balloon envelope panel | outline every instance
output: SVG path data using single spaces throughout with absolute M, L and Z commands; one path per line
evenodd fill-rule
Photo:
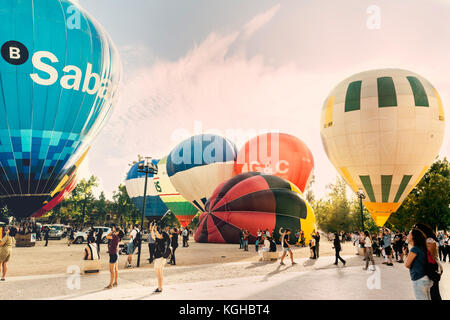
M 43 206 L 67 172 L 86 150 L 92 140 L 104 125 L 109 116 L 115 98 L 121 71 L 121 65 L 118 53 L 110 38 L 99 24 L 79 6 L 67 0 L 47 0 L 43 1 L 21 0 L 2 1 L 0 13 L 0 43 L 1 49 L 0 68 L 0 198 L 16 217 L 27 217 Z
M 391 213 L 396 211 L 406 197 L 423 176 L 440 150 L 444 133 L 444 111 L 441 99 L 436 89 L 426 79 L 415 73 L 399 69 L 381 69 L 359 73 L 344 80 L 335 87 L 324 102 L 321 115 L 321 136 L 326 153 L 334 166 L 355 192 L 359 189 L 364 190 L 366 197 L 364 202 L 378 226 L 383 226 Z
M 216 189 L 206 205 L 207 212 L 202 213 L 199 220 L 199 224 L 195 234 L 195 241 L 200 242 L 227 243 L 239 243 L 239 229 L 247 229 L 250 234 L 249 242 L 256 241 L 257 229 L 273 231 L 276 239 L 280 236 L 278 232 L 280 227 L 291 229 L 291 240 L 294 240 L 294 234 L 296 230 L 302 229 L 309 241 L 310 234 L 315 228 L 315 220 L 313 210 L 300 191 L 296 186 L 288 181 L 276 176 L 262 174 L 258 172 L 249 172 L 238 175 L 223 183 Z
M 70 195 L 71 193 L 75 188 L 78 182 L 77 179 L 76 172 L 74 172 L 73 176 L 68 180 L 67 184 L 62 191 L 58 192 L 51 200 L 40 209 L 32 215 L 32 217 L 37 218 L 38 218 L 46 214 Z
M 142 212 L 144 196 L 145 180 L 145 173 L 138 172 L 138 165 L 145 162 L 141 161 L 131 167 L 127 175 L 125 183 L 126 189 L 129 196 L 136 207 Z M 145 217 L 160 218 L 167 212 L 168 208 L 161 199 L 155 189 L 153 183 L 154 174 L 148 174 L 145 211 Z M 158 165 L 159 160 L 153 159 L 152 160 L 153 165 Z
M 296 137 L 288 134 L 280 133 L 268 133 L 257 136 L 246 143 L 238 153 L 236 167 L 236 173 L 239 174 L 244 172 L 255 171 L 279 176 L 294 183 L 302 192 L 304 192 L 312 176 L 314 164 L 313 155 L 305 143 Z
M 205 203 L 217 186 L 235 175 L 234 168 L 237 152 L 234 143 L 220 136 L 208 134 L 202 134 L 187 139 L 179 144 L 172 150 L 167 159 L 167 172 L 171 182 L 179 193 L 201 211 L 205 210 Z
M 161 199 L 166 205 L 171 212 L 175 215 L 182 226 L 185 227 L 190 223 L 197 213 L 198 209 L 194 206 L 182 196 L 180 194 L 175 188 L 170 181 L 170 179 L 167 173 L 166 163 L 167 161 L 167 155 L 159 161 L 158 166 L 158 172 L 153 178 L 153 182 L 157 193 Z

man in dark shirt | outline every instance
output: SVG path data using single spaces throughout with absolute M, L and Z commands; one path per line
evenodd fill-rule
M 316 258 L 320 257 L 319 256 L 319 247 L 320 235 L 318 231 L 314 233 L 313 232 L 313 237 L 314 237 L 316 241 L 315 241 L 316 243 L 315 248 Z
M 50 229 L 48 226 L 45 228 L 44 239 L 46 241 L 45 246 L 48 246 L 49 234 Z
M 171 231 L 170 237 L 171 243 L 171 250 L 172 248 L 170 262 L 168 262 L 172 265 L 176 265 L 175 255 L 175 251 L 178 246 L 178 232 L 176 228 L 173 228 Z

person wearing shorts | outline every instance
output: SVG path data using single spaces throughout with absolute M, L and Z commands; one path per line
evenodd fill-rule
M 156 242 L 154 260 L 154 268 L 158 281 L 158 288 L 153 293 L 161 293 L 163 284 L 163 268 L 166 262 L 166 257 L 165 259 L 164 254 L 167 248 L 170 244 L 170 237 L 165 231 L 159 232 L 156 226 L 152 223 L 150 226 L 150 231 L 152 235 Z
M 282 243 L 283 253 L 281 259 L 280 265 L 284 265 L 284 263 L 283 261 L 287 253 L 289 253 L 292 265 L 296 264 L 293 259 L 293 254 L 290 248 L 290 246 L 288 242 L 289 238 L 289 236 L 291 233 L 290 229 L 286 229 L 283 233 L 282 230 L 282 228 L 280 228 L 279 232 L 281 235 L 281 245 Z
M 109 240 L 108 247 L 109 259 L 110 281 L 109 285 L 104 288 L 106 289 L 110 289 L 114 287 L 117 287 L 118 283 L 118 259 L 119 243 L 122 235 L 119 229 L 118 231 L 115 226 L 112 226 L 111 232 L 105 238 Z
M 386 256 L 388 260 L 388 262 L 382 264 L 385 264 L 389 266 L 393 266 L 392 260 L 392 256 L 391 237 L 391 232 L 388 228 L 384 228 L 383 245 L 384 251 Z

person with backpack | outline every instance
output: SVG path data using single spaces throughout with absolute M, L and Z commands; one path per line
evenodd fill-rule
M 413 283 L 413 288 L 415 296 L 417 300 L 431 300 L 430 291 L 433 283 L 430 279 L 426 274 L 427 253 L 426 241 L 424 233 L 418 229 L 414 227 L 411 231 L 408 236 L 408 243 L 412 246 L 406 260 L 405 265 L 410 271 L 410 277 Z
M 139 245 L 140 237 L 140 232 L 138 228 L 138 227 L 137 223 L 131 231 L 129 237 L 130 240 L 127 247 L 127 253 L 128 255 L 126 265 L 127 268 L 132 268 L 132 257 L 134 253 L 134 252 Z
M 425 271 L 426 275 L 430 278 L 432 282 L 432 286 L 430 289 L 430 296 L 431 300 L 442 300 L 439 289 L 439 283 L 443 270 L 443 269 L 439 262 L 438 255 L 438 240 L 435 233 L 431 228 L 426 225 L 422 224 L 417 224 L 413 227 L 419 230 L 423 233 L 426 240 L 427 258 L 427 262 L 425 266 Z
M 160 232 L 156 226 L 153 222 L 150 226 L 150 229 L 153 237 L 156 241 L 155 252 L 154 268 L 158 281 L 158 286 L 154 293 L 161 293 L 163 288 L 163 268 L 167 258 L 171 255 L 170 242 L 170 238 L 168 234 L 164 231 Z

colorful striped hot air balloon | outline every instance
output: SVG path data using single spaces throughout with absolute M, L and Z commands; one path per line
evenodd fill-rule
M 237 156 L 236 169 L 237 174 L 254 171 L 278 176 L 290 181 L 296 185 L 303 193 L 310 182 L 313 175 L 314 161 L 312 153 L 303 141 L 294 136 L 283 133 L 267 133 L 258 136 L 250 140 L 242 147 Z
M 190 223 L 199 210 L 183 197 L 180 194 L 175 188 L 170 181 L 166 168 L 167 156 L 165 156 L 159 161 L 158 166 L 158 172 L 153 178 L 154 185 L 157 193 L 161 199 L 166 205 L 169 210 L 174 214 L 182 226 L 185 227 L 190 224 Z
M 176 146 L 167 157 L 167 173 L 172 184 L 181 195 L 201 211 L 205 210 L 205 203 L 217 186 L 235 175 L 234 169 L 237 152 L 234 143 L 218 135 L 204 134 L 200 134 L 187 139 Z
M 74 164 L 80 159 L 110 116 L 121 73 L 121 65 L 118 52 L 110 38 L 99 24 L 77 4 L 68 0 L 2 0 L 0 7 L 0 50 L 0 199 L 14 216 L 19 218 L 28 217 L 47 204 L 56 193 L 60 192 L 66 183 Z
M 258 172 L 248 172 L 236 176 L 218 186 L 206 205 L 207 211 L 201 214 L 195 236 L 196 242 L 223 243 L 239 243 L 239 229 L 247 229 L 250 234 L 249 242 L 255 242 L 257 230 L 275 230 L 274 235 L 277 240 L 280 236 L 278 232 L 280 227 L 291 229 L 291 241 L 295 241 L 293 234 L 299 229 L 303 230 L 307 241 L 309 241 L 311 232 L 316 229 L 314 212 L 301 192 L 293 183 L 276 176 L 262 174 Z
M 125 181 L 125 185 L 128 195 L 136 207 L 142 212 L 144 195 L 145 181 L 145 173 L 139 172 L 138 169 L 138 165 L 145 162 L 141 161 L 136 163 L 130 168 Z M 145 216 L 152 220 L 154 219 L 159 220 L 168 210 L 168 208 L 160 198 L 153 185 L 153 174 L 148 174 L 145 211 Z M 151 159 L 152 163 L 157 166 L 159 160 Z
M 60 191 L 46 204 L 40 209 L 31 216 L 34 218 L 38 218 L 46 214 L 70 195 L 71 193 L 75 188 L 78 182 L 77 176 L 76 175 L 76 171 L 75 171 L 61 191 Z
M 344 80 L 333 89 L 324 103 L 321 116 L 321 133 L 323 145 L 331 162 L 353 190 L 364 189 L 366 197 L 364 203 L 378 226 L 384 225 L 391 213 L 395 212 L 409 193 L 421 179 L 439 152 L 444 137 L 444 110 L 438 91 L 424 78 L 413 72 L 397 69 L 382 69 L 359 73 Z

